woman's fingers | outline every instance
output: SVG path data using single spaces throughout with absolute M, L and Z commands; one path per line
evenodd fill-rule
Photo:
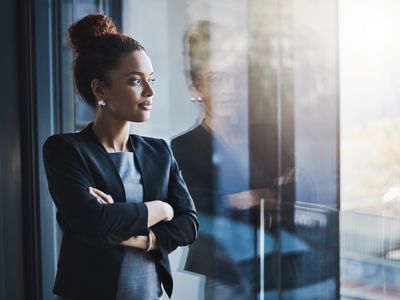
M 104 204 L 108 204 L 108 203 L 99 197 L 96 198 L 99 203 Z
M 111 195 L 106 194 L 100 190 L 92 187 L 89 187 L 89 191 L 93 196 L 97 198 L 97 199 L 100 203 L 107 204 L 114 203 L 113 199 L 112 199 Z
M 109 203 L 114 203 L 113 199 L 112 199 L 111 195 L 109 195 L 105 193 L 98 189 L 94 188 L 91 189 L 103 200 L 107 202 L 105 203 L 111 204 Z
M 100 197 L 90 188 L 89 189 L 89 193 L 97 199 L 97 201 L 101 204 L 107 204 L 107 202 Z

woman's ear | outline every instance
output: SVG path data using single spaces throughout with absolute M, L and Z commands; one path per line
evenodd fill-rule
M 98 99 L 104 99 L 105 97 L 105 84 L 101 81 L 97 79 L 93 79 L 91 82 L 91 88 L 93 93 L 96 97 Z

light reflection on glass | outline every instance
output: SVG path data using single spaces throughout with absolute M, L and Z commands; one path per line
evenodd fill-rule
M 365 1 L 339 1 L 340 50 L 341 104 L 341 209 L 341 293 L 344 299 L 400 299 L 400 263 L 399 259 L 400 239 L 400 205 L 399 201 L 400 149 L 399 139 L 400 131 L 400 103 L 397 98 L 400 93 L 399 83 L 400 41 L 398 37 L 400 32 L 400 23 L 399 18 L 400 2 L 388 0 L 379 1 L 369 0 Z

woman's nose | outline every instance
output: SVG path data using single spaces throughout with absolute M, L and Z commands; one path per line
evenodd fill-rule
M 229 93 L 233 93 L 235 90 L 235 81 L 233 77 L 225 77 L 227 78 L 223 78 L 220 83 L 220 88 L 222 92 Z
M 154 95 L 154 90 L 152 84 L 150 82 L 146 81 L 143 86 L 143 96 L 148 97 L 150 97 Z

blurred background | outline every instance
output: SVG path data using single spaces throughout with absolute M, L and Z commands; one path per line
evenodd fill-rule
M 393 0 L 217 0 L 152 0 L 37 0 L 25 1 L 1 0 L 0 5 L 1 42 L 0 97 L 0 299 L 51 299 L 61 235 L 55 216 L 55 208 L 48 192 L 41 151 L 44 140 L 51 134 L 79 131 L 94 119 L 94 112 L 75 94 L 72 78 L 72 52 L 68 44 L 67 29 L 71 23 L 90 13 L 103 12 L 112 17 L 121 31 L 141 41 L 152 60 L 156 76 L 154 103 L 150 122 L 130 125 L 132 133 L 163 138 L 170 143 L 198 208 L 200 219 L 200 238 L 193 246 L 179 249 L 170 255 L 175 282 L 172 300 L 224 299 L 232 286 L 246 292 L 242 299 L 400 299 L 400 100 L 400 2 Z M 205 97 L 198 88 L 198 83 L 204 83 L 209 92 Z

